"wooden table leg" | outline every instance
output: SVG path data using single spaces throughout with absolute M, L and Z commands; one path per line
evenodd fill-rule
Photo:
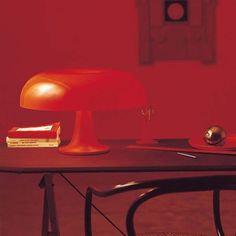
M 42 236 L 60 236 L 58 221 L 56 210 L 55 193 L 54 195 L 53 184 L 53 175 L 51 174 L 45 174 L 42 178 L 39 184 L 40 188 L 44 189 L 44 203 L 43 210 L 42 229 Z

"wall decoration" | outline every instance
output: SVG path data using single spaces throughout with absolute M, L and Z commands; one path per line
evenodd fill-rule
M 165 21 L 168 22 L 182 21 L 186 22 L 188 19 L 188 4 L 187 0 L 177 0 L 175 1 L 165 1 L 164 4 L 164 13 Z
M 182 59 L 187 60 L 199 60 L 204 64 L 215 63 L 216 59 L 216 38 L 215 34 L 216 22 L 216 10 L 217 0 L 136 0 L 137 2 L 138 17 L 139 23 L 139 34 L 140 64 L 149 64 L 159 60 L 178 60 Z

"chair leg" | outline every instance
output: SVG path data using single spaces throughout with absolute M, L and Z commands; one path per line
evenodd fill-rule
M 221 222 L 220 213 L 220 190 L 214 190 L 213 193 L 213 207 L 214 217 L 215 225 L 217 233 L 218 236 L 222 236 L 226 235 L 224 234 Z
M 52 174 L 47 174 L 42 177 L 42 178 L 39 184 L 40 188 L 44 189 L 44 205 L 43 210 L 42 229 L 42 236 L 60 236 L 58 221 L 56 210 L 55 196 L 53 188 L 53 180 L 52 182 L 53 177 Z

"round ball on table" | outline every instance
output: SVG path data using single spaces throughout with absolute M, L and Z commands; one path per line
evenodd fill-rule
M 204 138 L 204 139 L 207 144 L 214 145 L 219 144 L 224 140 L 226 136 L 226 132 L 225 131 L 222 127 L 215 125 L 210 127 L 205 131 Z

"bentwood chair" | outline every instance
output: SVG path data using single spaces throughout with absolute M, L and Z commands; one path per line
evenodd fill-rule
M 121 233 L 121 235 L 136 236 L 204 236 L 205 234 L 194 233 L 192 234 L 187 233 L 165 232 L 161 232 L 141 234 L 136 233 L 135 225 L 134 221 L 134 217 L 137 210 L 141 205 L 149 200 L 161 195 L 173 193 L 195 192 L 204 191 L 212 191 L 213 193 L 212 204 L 213 202 L 213 211 L 215 227 L 217 236 L 224 236 L 224 234 L 221 222 L 220 211 L 220 192 L 223 190 L 236 190 L 236 175 L 219 175 L 215 176 L 192 177 L 176 178 L 156 180 L 152 180 L 140 182 L 130 182 L 122 185 L 118 185 L 113 188 L 109 190 L 103 191 L 97 190 L 96 188 L 90 187 L 87 188 L 86 196 L 85 211 L 85 236 L 92 236 L 91 209 L 93 204 L 92 199 L 93 195 L 99 197 L 105 198 L 106 197 L 110 197 L 117 194 L 121 194 L 130 191 L 138 190 L 142 189 L 146 191 L 140 195 L 133 201 L 128 210 L 126 216 L 126 229 L 127 233 Z

